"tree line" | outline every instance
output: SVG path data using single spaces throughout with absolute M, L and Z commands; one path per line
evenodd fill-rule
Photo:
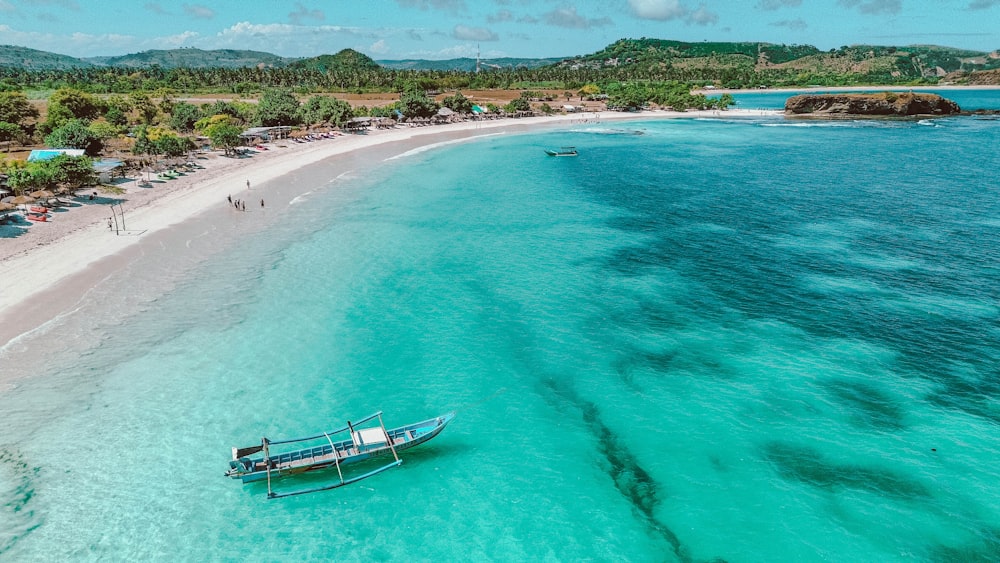
M 399 101 L 383 106 L 354 108 L 334 95 L 314 94 L 305 98 L 292 88 L 266 88 L 255 102 L 220 100 L 199 105 L 179 100 L 173 90 L 166 88 L 151 91 L 137 90 L 124 94 L 99 95 L 86 90 L 68 87 L 59 88 L 49 96 L 44 119 L 23 91 L 0 91 L 0 141 L 8 146 L 42 143 L 49 147 L 82 149 L 87 157 L 98 157 L 112 141 L 124 146 L 132 155 L 178 157 L 188 153 L 206 140 L 215 148 L 228 153 L 244 142 L 241 135 L 250 126 L 343 127 L 355 117 L 365 116 L 404 120 L 433 117 L 444 106 L 459 114 L 473 113 L 473 102 L 458 89 L 437 103 L 426 91 L 434 82 L 413 81 L 400 84 Z M 725 107 L 733 103 L 731 96 L 711 99 L 691 92 L 690 85 L 679 82 L 630 81 L 583 85 L 574 93 L 582 98 L 604 100 L 611 109 L 636 110 L 654 104 L 675 109 Z M 3 161 L 0 166 L 10 177 L 8 183 L 20 192 L 66 176 L 53 171 L 67 166 L 75 171 L 82 166 L 75 159 L 63 158 L 53 164 Z M 559 111 L 547 103 L 555 98 L 540 91 L 524 89 L 518 97 L 503 105 L 488 104 L 477 111 L 501 114 L 522 114 L 536 109 L 544 113 Z M 66 182 L 93 181 L 74 172 Z

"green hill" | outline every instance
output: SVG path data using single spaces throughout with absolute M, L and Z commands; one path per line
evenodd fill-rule
M 93 65 L 87 61 L 64 55 L 17 46 L 7 45 L 0 45 L 0 67 L 9 67 L 30 70 L 41 70 L 87 68 Z
M 333 55 L 328 54 L 310 58 L 296 60 L 289 65 L 289 68 L 314 70 L 325 72 L 331 71 L 338 72 L 349 70 L 376 70 L 381 67 L 368 56 L 351 49 L 345 49 Z
M 152 50 L 120 56 L 91 58 L 87 60 L 103 66 L 130 67 L 145 67 L 158 66 L 162 68 L 222 68 L 269 67 L 284 67 L 294 60 L 269 53 L 249 50 L 204 50 L 193 48 L 164 50 Z
M 510 87 L 516 73 L 518 83 L 593 82 L 627 80 L 677 81 L 740 88 L 771 86 L 919 85 L 943 83 L 982 84 L 997 80 L 1000 63 L 1000 51 L 984 52 L 931 45 L 892 46 L 855 45 L 822 51 L 811 45 L 787 45 L 758 42 L 691 42 L 643 38 L 621 39 L 592 54 L 556 59 L 498 58 L 478 61 L 481 74 L 473 80 L 479 87 L 500 88 Z M 202 72 L 182 84 L 206 88 L 245 89 L 259 83 L 263 87 L 288 84 L 290 79 L 310 88 L 385 88 L 393 82 L 392 71 L 467 73 L 477 70 L 477 59 L 465 58 L 437 61 L 412 59 L 378 61 L 351 49 L 304 59 L 287 58 L 264 52 L 245 50 L 204 50 L 192 48 L 147 51 L 128 55 L 80 59 L 17 46 L 0 46 L 0 75 L 31 71 L 66 71 L 64 78 L 35 75 L 17 78 L 26 84 L 51 85 L 53 80 L 83 85 L 101 84 L 104 89 L 134 89 L 138 80 L 159 81 L 166 87 L 176 78 L 153 73 L 146 77 L 130 77 L 136 71 L 149 68 L 166 69 L 185 68 Z M 239 72 L 250 67 L 257 70 L 252 80 Z
M 900 47 L 888 46 L 856 45 L 823 51 L 808 45 L 781 45 L 759 42 L 686 42 L 643 38 L 620 40 L 593 54 L 567 59 L 558 63 L 558 67 L 596 70 L 618 68 L 627 68 L 640 73 L 662 73 L 669 70 L 682 79 L 731 81 L 745 85 L 753 77 L 794 80 L 799 82 L 813 80 L 818 84 L 862 82 L 871 83 L 886 83 L 943 78 L 950 73 L 980 71 L 1000 68 L 1000 58 L 997 54 L 930 45 L 919 45 Z

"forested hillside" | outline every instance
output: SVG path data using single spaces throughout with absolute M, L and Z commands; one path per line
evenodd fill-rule
M 338 91 L 399 92 L 403 84 L 413 82 L 428 90 L 545 88 L 574 90 L 588 84 L 643 81 L 686 83 L 694 87 L 708 85 L 731 88 L 875 85 L 996 84 L 1000 52 L 986 53 L 934 46 L 893 47 L 858 45 L 823 51 L 807 45 L 782 45 L 748 42 L 685 42 L 644 38 L 620 40 L 591 55 L 563 59 L 541 66 L 522 64 L 508 66 L 482 60 L 476 73 L 474 59 L 457 59 L 457 63 L 416 61 L 390 68 L 348 48 L 336 54 L 296 60 L 256 51 L 182 49 L 158 51 L 88 61 L 16 47 L 0 47 L 0 90 L 76 88 L 88 92 L 104 94 L 164 89 L 187 92 L 250 94 L 272 87 L 292 88 L 301 93 Z M 436 71 L 421 66 L 436 66 Z
M 24 47 L 8 45 L 0 45 L 0 68 L 7 68 L 29 70 L 45 70 L 79 68 L 94 66 L 89 62 L 69 56 Z
M 206 51 L 194 48 L 164 50 L 151 50 L 138 53 L 112 57 L 97 57 L 85 60 L 103 66 L 132 67 L 146 67 L 157 66 L 165 68 L 233 68 L 262 66 L 273 67 L 282 67 L 294 60 L 269 53 L 256 51 L 223 49 Z
M 562 61 L 559 67 L 596 72 L 612 72 L 631 77 L 654 76 L 660 79 L 708 81 L 724 87 L 892 84 L 933 84 L 946 77 L 960 82 L 973 72 L 1000 68 L 1000 52 L 989 53 L 934 46 L 915 46 L 901 47 L 862 45 L 845 46 L 825 52 L 808 45 L 778 45 L 767 43 L 733 42 L 706 42 L 694 43 L 644 38 L 621 40 L 594 54 Z

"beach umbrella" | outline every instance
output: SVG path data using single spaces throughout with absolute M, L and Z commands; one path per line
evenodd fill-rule
M 11 210 L 16 208 L 16 205 L 9 203 L 4 202 L 0 202 L 0 211 L 6 211 Z
M 35 202 L 35 198 L 28 195 L 21 195 L 17 196 L 10 200 L 11 203 L 18 205 L 31 203 Z
M 30 192 L 30 196 L 37 199 L 53 197 L 55 195 L 52 191 L 46 190 L 39 190 L 31 193 Z

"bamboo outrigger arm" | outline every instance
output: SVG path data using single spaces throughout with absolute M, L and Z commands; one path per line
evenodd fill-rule
M 296 491 L 285 493 L 275 493 L 269 490 L 268 495 L 268 499 L 274 499 L 329 490 L 337 488 L 354 483 L 400 465 L 403 460 L 396 460 L 384 466 L 354 478 L 331 485 L 327 486 Z
M 267 479 L 268 495 L 269 497 L 273 494 L 271 488 L 271 463 L 269 453 L 268 445 L 268 441 L 265 436 L 262 440 L 262 447 L 264 455 L 264 459 L 265 467 L 267 474 Z

